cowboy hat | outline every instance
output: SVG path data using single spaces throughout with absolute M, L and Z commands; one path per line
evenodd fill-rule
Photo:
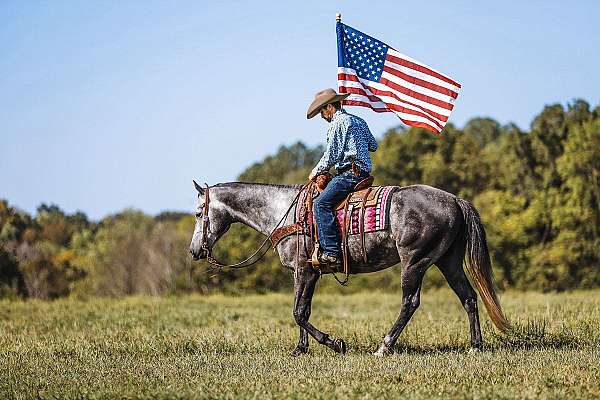
M 328 104 L 343 100 L 350 95 L 350 93 L 344 94 L 339 94 L 333 89 L 329 88 L 320 91 L 316 93 L 315 98 L 308 108 L 307 115 L 307 119 L 313 118 L 318 112 L 319 114 L 320 109 Z

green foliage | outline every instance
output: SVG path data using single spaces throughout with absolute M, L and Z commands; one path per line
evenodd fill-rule
M 35 219 L 9 206 L 6 201 L 0 201 L 0 245 L 2 249 L 0 257 L 0 284 L 1 292 L 9 293 L 9 296 L 18 296 L 50 299 L 69 295 L 74 283 L 83 278 L 84 272 L 74 264 L 74 253 L 70 246 L 71 236 L 77 232 L 92 226 L 83 213 L 67 215 L 55 205 L 40 205 Z
M 19 270 L 19 266 L 18 262 L 12 254 L 0 244 L 0 298 L 15 298 L 24 291 L 24 283 L 22 280 L 22 276 Z
M 166 218 L 164 214 L 155 219 L 135 210 L 128 210 L 103 220 L 94 235 L 85 230 L 73 239 L 74 246 L 77 250 L 78 264 L 86 270 L 86 277 L 75 286 L 75 294 L 83 297 L 92 295 L 109 296 L 120 296 L 140 293 L 155 295 L 178 291 L 187 291 L 195 288 L 192 276 L 192 265 L 187 253 L 189 235 L 193 230 L 193 216 L 183 216 L 178 219 Z
M 288 147 L 282 145 L 274 156 L 268 156 L 261 162 L 256 163 L 251 166 L 239 176 L 239 180 L 246 182 L 292 184 L 306 181 L 311 170 L 321 157 L 324 149 L 320 146 L 313 149 L 307 148 L 305 144 L 298 142 Z
M 566 107 L 559 104 L 546 106 L 533 121 L 528 133 L 511 124 L 504 126 L 489 118 L 473 118 L 461 130 L 449 123 L 441 138 L 419 128 L 389 129 L 379 143 L 379 150 L 373 154 L 373 172 L 377 183 L 403 186 L 420 183 L 438 187 L 472 201 L 479 210 L 486 228 L 497 280 L 505 288 L 549 290 L 600 287 L 600 177 L 600 106 L 592 111 L 586 101 L 576 100 Z M 187 251 L 194 224 L 192 213 L 164 212 L 153 218 L 135 210 L 127 210 L 96 223 L 90 222 L 83 213 L 65 214 L 58 206 L 42 204 L 33 218 L 0 199 L 0 297 L 31 297 L 49 299 L 73 294 L 80 297 L 193 292 L 262 292 L 291 289 L 291 274 L 282 268 L 276 253 L 270 250 L 256 268 L 208 273 L 205 263 L 192 263 Z M 298 142 L 288 146 L 281 146 L 276 153 L 252 165 L 239 175 L 238 180 L 250 182 L 302 184 L 323 153 L 322 146 L 311 148 Z M 246 258 L 259 246 L 265 237 L 245 226 L 235 225 L 216 245 L 215 257 L 228 263 Z M 399 271 L 392 269 L 379 273 L 353 277 L 345 293 L 375 287 L 399 292 L 401 284 Z M 438 271 L 426 276 L 425 287 L 446 285 Z M 332 292 L 342 291 L 332 279 L 325 279 L 321 285 L 324 290 Z

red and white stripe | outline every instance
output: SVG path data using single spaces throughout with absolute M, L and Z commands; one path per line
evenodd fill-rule
M 338 67 L 338 84 L 340 93 L 352 93 L 342 103 L 349 105 L 369 107 L 377 112 L 393 112 L 406 124 L 410 126 L 421 127 L 432 131 L 437 134 L 441 133 L 454 106 L 461 85 L 449 77 L 407 56 L 389 48 L 386 56 L 380 81 L 376 82 L 360 78 L 352 68 Z

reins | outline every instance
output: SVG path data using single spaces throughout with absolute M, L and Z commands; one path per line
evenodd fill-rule
M 223 268 L 240 269 L 250 267 L 258 262 L 263 258 L 270 248 L 269 245 L 256 259 L 249 263 L 248 262 L 261 252 L 268 241 L 272 239 L 274 233 L 285 220 L 294 206 L 296 205 L 301 194 L 305 191 L 310 190 L 315 183 L 310 181 L 303 185 L 282 217 L 270 233 L 260 245 L 255 252 L 245 259 L 239 262 L 232 264 L 225 264 L 212 257 L 211 251 L 208 247 L 207 233 L 209 229 L 210 220 L 208 216 L 210 197 L 208 184 L 205 183 L 206 187 L 205 192 L 205 198 L 202 233 L 203 232 L 201 247 L 207 251 L 206 261 L 212 266 L 206 271 L 208 273 L 217 270 L 222 270 Z M 346 275 L 344 280 L 340 280 L 334 270 L 330 273 L 341 286 L 347 286 L 349 275 L 346 270 Z M 297 264 L 299 264 L 300 246 L 300 231 L 296 230 L 296 258 Z M 306 244 L 306 238 L 303 234 L 303 239 L 304 249 L 307 255 L 309 254 Z M 312 229 L 311 231 L 311 240 L 316 241 L 317 237 L 312 237 Z M 319 276 L 323 272 L 318 268 Z M 275 247 L 275 241 L 272 246 Z
M 210 197 L 209 196 L 209 187 L 206 183 L 203 223 L 203 238 L 201 246 L 207 251 L 207 262 L 213 266 L 210 270 L 220 269 L 225 268 L 240 269 L 249 267 L 255 264 L 263 258 L 268 251 L 270 247 L 267 247 L 257 259 L 247 264 L 246 263 L 259 254 L 267 242 L 270 240 L 273 233 L 287 217 L 294 206 L 297 202 L 301 194 L 311 183 L 311 181 L 303 186 L 295 197 L 283 216 L 277 224 L 253 254 L 241 261 L 233 264 L 225 264 L 215 259 L 211 254 L 211 249 L 208 248 L 207 232 L 209 223 L 210 223 L 208 215 Z

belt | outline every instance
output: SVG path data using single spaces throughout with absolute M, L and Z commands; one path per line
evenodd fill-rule
M 369 172 L 365 171 L 360 168 L 354 163 L 352 163 L 352 164 L 342 168 L 336 168 L 336 172 L 338 175 L 350 171 L 352 171 L 355 176 L 369 176 L 370 174 Z M 358 171 L 358 174 L 354 173 L 355 171 Z

